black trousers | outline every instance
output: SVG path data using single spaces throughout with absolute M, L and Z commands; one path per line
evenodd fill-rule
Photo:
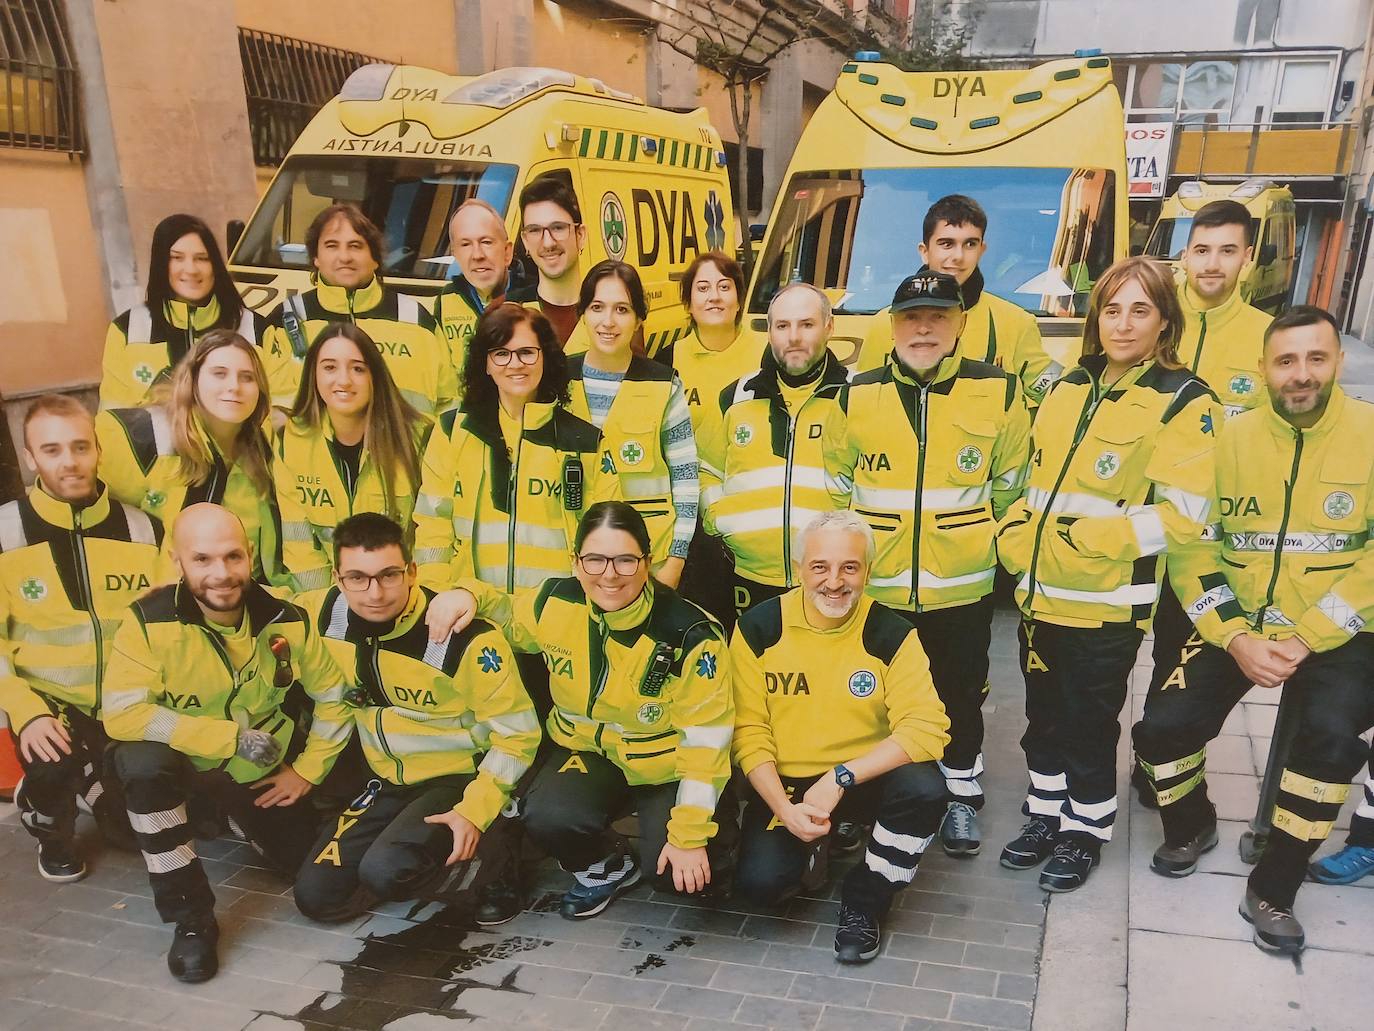
M 686 557 L 678 593 L 703 608 L 723 624 L 727 630 L 732 629 L 736 618 L 736 610 L 732 602 L 730 586 L 734 562 L 732 554 L 721 538 L 706 533 L 699 520 Z
M 873 824 L 863 859 L 847 873 L 842 885 L 841 902 L 878 919 L 885 916 L 895 895 L 913 879 L 922 855 L 937 831 L 947 806 L 944 777 L 934 762 L 904 765 L 845 792 L 831 820 Z M 740 855 L 735 877 L 736 891 L 759 905 L 776 906 L 796 893 L 806 868 L 808 855 L 813 846 L 792 835 L 750 784 L 746 792 Z M 790 797 L 800 799 L 820 777 L 780 778 Z M 833 776 L 829 770 L 820 776 Z
M 734 614 L 732 621 L 747 610 L 760 603 L 785 594 L 790 588 L 763 584 L 743 576 L 736 572 L 732 573 L 731 586 Z
M 992 595 L 969 604 L 923 612 L 897 611 L 914 626 L 929 661 L 933 682 L 950 721 L 950 741 L 939 764 L 952 800 L 981 809 L 986 798 L 977 779 L 984 769 L 982 747 L 984 736 L 982 705 L 988 691 L 989 653 L 994 606 Z
M 1308 656 L 1283 688 L 1299 707 L 1299 728 L 1286 762 L 1266 850 L 1250 876 L 1250 887 L 1275 906 L 1290 907 L 1305 874 L 1307 861 L 1328 835 L 1351 786 L 1350 782 L 1370 753 L 1360 735 L 1374 723 L 1374 637 L 1361 633 L 1337 649 Z M 1176 844 L 1190 839 L 1215 816 L 1205 788 L 1205 745 L 1218 734 L 1227 716 L 1252 686 L 1230 655 L 1194 636 L 1184 648 L 1175 672 L 1161 691 L 1147 700 L 1144 717 L 1134 733 L 1137 756 L 1158 793 L 1166 841 Z
M 402 786 L 375 779 L 333 822 L 322 830 L 296 875 L 294 898 L 303 915 L 325 922 L 352 915 L 359 900 L 370 896 L 388 902 L 408 899 L 438 872 L 452 850 L 453 836 L 448 826 L 424 823 L 424 818 L 451 810 L 460 800 L 473 775 L 465 774 L 435 778 L 417 785 Z
M 207 919 L 213 912 L 214 897 L 195 851 L 185 809 L 192 792 L 210 797 L 227 816 L 231 817 L 271 863 L 290 877 L 299 868 L 316 834 L 317 819 L 313 808 L 305 798 L 291 806 L 259 808 L 253 804 L 256 792 L 219 771 L 197 771 L 183 754 L 160 742 L 122 742 L 113 747 L 113 765 L 124 793 L 131 825 L 148 869 L 155 904 L 164 922 Z
M 574 752 L 554 743 L 531 784 L 522 804 L 522 819 L 529 837 L 536 845 L 554 857 L 566 872 L 585 872 L 608 858 L 623 856 L 627 845 L 609 830 L 615 820 L 632 811 L 637 813 L 639 829 L 639 851 L 642 873 L 659 891 L 674 892 L 671 868 L 661 876 L 655 873 L 659 856 L 667 842 L 667 824 L 676 801 L 678 782 L 630 786 L 617 765 L 598 753 Z M 707 847 L 714 877 L 720 857 L 719 846 L 714 839 Z
M 1019 631 L 1021 664 L 1026 687 L 1026 711 L 1028 726 L 1020 742 L 1027 760 L 1029 784 L 1024 813 L 1058 821 L 1060 833 L 1097 847 L 1111 838 L 1116 812 L 1116 748 L 1120 733 L 1119 716 L 1143 632 L 1132 625 L 1113 624 L 1095 628 L 1066 627 L 1024 618 Z
M 100 721 L 72 706 L 59 703 L 57 717 L 69 733 L 72 751 L 55 762 L 36 757 L 27 759 L 16 745 L 16 750 L 24 775 L 20 820 L 28 832 L 40 841 L 51 840 L 69 842 L 73 839 L 78 811 L 77 798 L 82 797 L 90 804 L 103 831 L 113 827 L 121 828 L 127 837 L 127 827 L 117 780 L 107 768 L 106 756 L 109 740 Z
M 1194 635 L 1194 626 L 1185 613 L 1167 577 L 1162 584 L 1160 597 L 1153 623 L 1153 636 L 1152 653 L 1153 665 L 1148 692 L 1150 696 L 1155 695 L 1178 665 L 1183 647 Z

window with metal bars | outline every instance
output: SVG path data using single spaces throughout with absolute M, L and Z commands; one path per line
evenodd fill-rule
M 320 108 L 337 94 L 348 76 L 357 68 L 381 60 L 363 54 L 240 27 L 239 41 L 255 164 L 273 168 L 282 162 L 297 137 Z
M 80 153 L 83 147 L 76 73 L 60 3 L 56 0 L 0 0 L 0 147 Z

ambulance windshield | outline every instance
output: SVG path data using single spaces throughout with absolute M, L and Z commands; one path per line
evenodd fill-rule
M 510 201 L 517 172 L 516 165 L 368 156 L 305 155 L 287 158 L 233 254 L 232 264 L 272 268 L 311 269 L 305 242 L 307 229 L 316 214 L 333 203 L 356 203 L 381 231 L 384 248 L 381 273 L 395 277 L 442 280 L 450 277 L 451 263 L 447 227 L 450 214 L 464 201 L 474 197 L 488 202 L 503 215 Z
M 835 307 L 836 314 L 871 314 L 887 306 L 898 283 L 922 264 L 918 251 L 924 215 L 934 201 L 954 192 L 974 198 L 988 214 L 987 250 L 980 263 L 986 289 L 1040 316 L 1082 316 L 1093 284 L 1112 262 L 1116 189 L 1114 172 L 1101 168 L 930 167 L 813 172 L 795 175 L 780 196 L 767 249 L 761 259 L 748 311 L 763 314 L 776 289 L 790 281 L 802 280 L 843 295 Z

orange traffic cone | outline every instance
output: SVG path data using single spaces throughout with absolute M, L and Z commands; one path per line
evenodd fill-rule
M 7 802 L 13 801 L 13 792 L 24 774 L 18 760 L 16 743 L 10 729 L 7 715 L 0 709 L 0 800 Z

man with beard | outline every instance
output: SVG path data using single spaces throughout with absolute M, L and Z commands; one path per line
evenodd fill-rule
M 1328 312 L 1300 305 L 1275 320 L 1266 333 L 1261 370 L 1271 403 L 1227 420 L 1217 441 L 1216 470 L 1220 520 L 1201 540 L 1184 548 L 1171 569 L 1181 602 L 1197 629 L 1158 692 L 1151 695 L 1134 734 L 1137 756 L 1158 798 L 1165 839 L 1151 861 L 1154 871 L 1168 877 L 1185 877 L 1217 842 L 1216 812 L 1207 795 L 1204 748 L 1252 685 L 1272 689 L 1286 682 L 1300 724 L 1284 769 L 1265 852 L 1251 874 L 1240 909 L 1261 949 L 1293 954 L 1302 951 L 1306 936 L 1292 909 L 1310 857 L 1328 835 L 1368 751 L 1360 736 L 1374 721 L 1374 635 L 1363 632 L 1374 615 L 1374 553 L 1368 541 L 1374 519 L 1374 406 L 1347 396 L 1336 383 L 1343 363 L 1338 328 Z
M 344 700 L 344 678 L 302 609 L 277 599 L 251 579 L 252 558 L 243 526 L 233 514 L 214 504 L 196 504 L 181 511 L 173 530 L 173 555 L 183 579 L 135 601 L 116 636 L 103 694 L 102 717 L 115 746 L 112 762 L 126 798 L 130 821 L 147 866 L 155 905 L 162 919 L 177 926 L 167 960 L 172 976 L 190 984 L 212 978 L 218 969 L 214 897 L 195 851 L 185 809 L 190 792 L 208 793 L 273 865 L 293 875 L 313 842 L 316 820 L 304 796 L 325 777 L 352 734 L 352 718 Z M 315 704 L 304 749 L 285 762 L 296 727 L 280 705 L 298 681 Z
M 904 616 L 919 632 L 937 690 L 949 716 L 951 741 L 940 764 L 952 799 L 941 832 L 942 847 L 951 856 L 975 856 L 982 846 L 976 815 L 985 798 L 977 778 L 983 771 L 981 705 L 987 690 L 996 555 L 994 544 L 996 522 L 1022 493 L 1029 453 L 1029 416 L 1015 375 L 959 353 L 959 341 L 966 322 L 963 294 L 954 276 L 924 268 L 898 285 L 890 308 L 894 347 L 882 367 L 858 374 L 841 393 L 825 431 L 825 475 L 833 501 L 865 518 L 879 542 L 867 593 Z
M 726 386 L 716 400 L 722 418 L 704 420 L 698 444 L 705 530 L 722 538 L 734 556 L 734 602 L 737 613 L 798 585 L 793 559 L 801 529 L 816 515 L 834 508 L 825 488 L 821 436 L 848 374 L 826 345 L 833 327 L 830 300 L 815 286 L 794 282 L 774 295 L 768 309 L 768 346 L 759 369 Z
M 98 717 L 102 682 L 113 636 L 130 603 L 153 584 L 162 534 L 161 523 L 135 508 L 115 501 L 96 474 L 100 454 L 92 415 L 73 397 L 48 394 L 36 399 L 24 416 L 24 459 L 38 479 L 25 498 L 0 506 L 0 703 L 16 730 L 24 778 L 16 799 L 23 825 L 37 841 L 39 873 L 50 882 L 72 882 L 84 877 L 87 869 L 75 842 L 78 795 L 88 800 L 100 828 L 112 841 L 126 842 L 130 831 L 112 778 L 106 781 L 104 758 L 108 741 Z
M 844 878 L 834 951 L 841 963 L 863 963 L 878 955 L 881 923 L 898 891 L 910 881 L 945 812 L 945 781 L 936 763 L 948 742 L 949 721 L 932 683 L 926 656 L 911 624 L 864 593 L 875 552 L 873 532 L 859 515 L 839 510 L 819 515 L 802 531 L 796 569 L 802 587 L 757 605 L 739 619 L 731 644 L 736 713 L 732 758 L 749 780 L 735 890 L 759 905 L 777 905 L 794 894 L 837 820 L 874 821 L 864 857 Z
M 561 345 L 565 345 L 579 322 L 577 305 L 582 277 L 579 256 L 586 242 L 586 231 L 576 196 L 570 185 L 553 173 L 536 178 L 523 189 L 519 198 L 522 215 L 521 237 L 528 254 L 538 270 L 538 283 L 512 289 L 505 299 L 538 310 L 550 321 Z

